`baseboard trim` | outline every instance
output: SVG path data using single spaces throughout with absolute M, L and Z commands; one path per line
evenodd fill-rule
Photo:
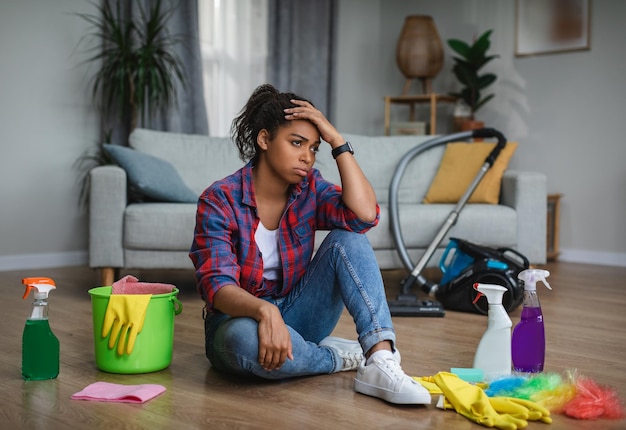
M 47 268 L 63 267 L 80 266 L 84 266 L 88 264 L 88 251 L 71 251 L 73 252 L 53 253 L 29 254 L 16 255 L 0 256 L 0 271 Z
M 557 259 L 559 261 L 601 265 L 626 267 L 626 253 L 617 253 L 594 251 L 575 249 L 562 249 Z

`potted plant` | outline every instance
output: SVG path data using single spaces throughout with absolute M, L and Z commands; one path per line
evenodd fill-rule
M 100 14 L 77 14 L 93 26 L 94 32 L 90 34 L 100 42 L 92 50 L 96 52 L 86 62 L 97 62 L 100 66 L 92 79 L 92 96 L 95 104 L 101 108 L 103 115 L 119 116 L 127 113 L 128 131 L 132 131 L 138 124 L 145 124 L 149 117 L 171 106 L 176 100 L 176 82 L 186 85 L 182 65 L 172 48 L 182 40 L 169 34 L 166 24 L 173 12 L 172 8 L 164 9 L 160 0 L 156 1 L 147 13 L 138 2 L 138 13 L 135 17 L 129 12 L 129 18 L 125 19 L 123 13 L 127 3 L 122 0 L 117 0 L 114 13 L 110 1 L 105 1 L 97 7 Z
M 459 99 L 466 107 L 468 111 L 467 121 L 475 121 L 475 113 L 489 101 L 494 97 L 494 94 L 484 95 L 483 90 L 495 82 L 497 78 L 495 74 L 491 73 L 480 74 L 481 69 L 488 63 L 499 56 L 495 55 L 487 55 L 487 52 L 490 47 L 490 37 L 493 30 L 487 30 L 475 40 L 471 45 L 461 40 L 455 39 L 449 39 L 447 42 L 451 49 L 458 55 L 453 57 L 454 63 L 452 70 L 454 74 L 462 86 L 460 92 L 450 93 Z M 477 121 L 481 124 L 473 125 L 465 125 L 464 129 L 478 128 L 482 127 L 484 123 Z
M 94 53 L 85 61 L 99 64 L 91 82 L 92 101 L 101 111 L 102 124 L 118 124 L 121 132 L 117 139 L 119 143 L 126 144 L 130 132 L 139 125 L 148 126 L 149 119 L 175 105 L 177 92 L 176 83 L 186 84 L 183 66 L 173 49 L 182 39 L 169 33 L 166 24 L 175 9 L 163 7 L 161 0 L 157 0 L 147 11 L 141 6 L 141 2 L 137 3 L 138 13 L 132 14 L 129 8 L 131 4 L 123 0 L 105 1 L 97 5 L 98 14 L 76 14 L 92 26 L 93 30 L 88 36 L 97 42 L 88 50 Z M 94 166 L 107 163 L 108 159 L 99 144 L 96 153 L 86 151 L 75 164 L 79 171 L 81 185 L 80 200 L 85 202 L 87 193 L 88 173 Z M 112 135 L 112 129 L 104 129 L 102 138 L 109 139 Z

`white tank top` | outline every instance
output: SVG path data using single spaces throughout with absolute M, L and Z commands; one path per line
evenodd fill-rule
M 275 280 L 280 278 L 282 271 L 278 246 L 278 229 L 272 230 L 268 230 L 260 221 L 255 234 L 255 240 L 261 252 L 264 266 L 264 271 L 263 275 L 265 279 L 271 280 Z

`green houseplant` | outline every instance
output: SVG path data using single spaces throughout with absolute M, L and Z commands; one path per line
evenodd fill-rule
M 178 80 L 184 86 L 186 82 L 182 64 L 172 48 L 182 40 L 178 37 L 170 35 L 166 25 L 173 12 L 173 8 L 164 9 L 160 0 L 157 0 L 146 12 L 138 2 L 138 13 L 136 17 L 127 11 L 128 19 L 123 19 L 124 7 L 129 4 L 122 0 L 116 0 L 114 13 L 110 2 L 106 1 L 97 6 L 99 14 L 79 14 L 77 15 L 92 25 L 94 30 L 91 35 L 102 43 L 91 49 L 96 52 L 86 60 L 90 62 L 97 62 L 100 66 L 92 79 L 92 96 L 95 104 L 99 105 L 104 115 L 119 115 L 128 114 L 129 130 L 135 128 L 139 121 L 144 124 L 150 116 L 171 106 L 176 101 L 176 84 Z
M 487 30 L 475 40 L 471 45 L 462 40 L 454 39 L 447 40 L 449 47 L 458 55 L 453 57 L 454 63 L 452 70 L 454 74 L 462 86 L 461 90 L 450 94 L 457 97 L 469 108 L 469 119 L 474 121 L 476 112 L 495 96 L 494 94 L 484 95 L 483 90 L 494 83 L 497 78 L 495 74 L 491 73 L 486 73 L 480 74 L 481 69 L 488 63 L 499 56 L 495 55 L 487 55 L 487 52 L 490 47 L 490 37 L 493 30 Z
M 101 112 L 103 124 L 118 123 L 123 131 L 122 143 L 126 143 L 129 133 L 139 125 L 147 125 L 150 119 L 176 105 L 177 83 L 186 86 L 183 66 L 173 49 L 183 39 L 168 32 L 167 22 L 175 9 L 163 7 L 161 0 L 157 0 L 146 10 L 137 2 L 138 13 L 132 14 L 130 10 L 131 3 L 123 0 L 115 0 L 93 5 L 98 9 L 96 14 L 80 13 L 76 15 L 91 25 L 92 30 L 86 37 L 97 42 L 87 51 L 91 53 L 86 62 L 99 65 L 91 81 L 91 94 L 93 103 Z M 79 200 L 86 203 L 88 191 L 88 173 L 93 167 L 110 162 L 99 144 L 95 152 L 87 151 L 74 163 L 79 171 L 80 190 Z M 112 130 L 103 130 L 103 143 L 110 141 Z

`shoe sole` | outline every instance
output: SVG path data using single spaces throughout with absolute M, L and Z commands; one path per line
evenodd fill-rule
M 379 398 L 391 403 L 398 404 L 420 404 L 425 405 L 430 404 L 432 400 L 429 393 L 395 393 L 376 386 L 369 385 L 355 378 L 354 385 L 354 390 L 359 393 Z

